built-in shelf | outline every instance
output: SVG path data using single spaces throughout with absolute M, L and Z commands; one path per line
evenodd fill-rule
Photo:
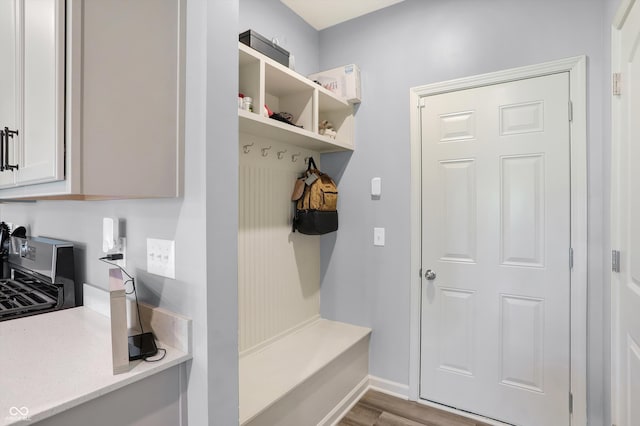
M 353 150 L 352 145 L 310 131 L 305 129 L 301 129 L 294 126 L 254 114 L 243 110 L 239 110 L 240 128 L 240 132 L 263 137 L 280 141 L 307 149 L 323 153 L 349 150 Z
M 353 108 L 347 101 L 303 76 L 276 62 L 242 43 L 239 43 L 239 92 L 253 99 L 253 111 L 239 109 L 239 132 L 265 137 L 319 152 L 331 152 L 353 150 L 353 127 L 354 123 Z M 274 112 L 291 114 L 294 125 L 268 118 L 264 106 L 265 104 Z M 336 133 L 335 138 L 319 133 L 319 125 L 324 120 L 331 122 Z

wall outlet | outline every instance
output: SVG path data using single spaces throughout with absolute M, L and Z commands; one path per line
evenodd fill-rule
M 123 258 L 119 260 L 111 261 L 113 263 L 123 268 L 126 267 L 126 239 L 121 234 L 121 221 L 116 218 L 107 217 L 103 218 L 102 239 L 102 250 L 106 255 L 119 253 L 122 254 Z
M 147 238 L 147 272 L 173 279 L 175 279 L 175 241 L 171 240 L 167 240 Z
M 127 267 L 126 266 L 127 253 L 126 246 L 126 238 L 122 237 L 118 237 L 118 252 L 122 254 L 124 258 L 112 262 L 116 264 L 123 268 Z

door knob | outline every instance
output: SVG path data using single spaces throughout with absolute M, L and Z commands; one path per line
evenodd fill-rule
M 436 278 L 436 274 L 434 270 L 428 269 L 425 273 L 425 278 L 428 280 L 433 280 Z

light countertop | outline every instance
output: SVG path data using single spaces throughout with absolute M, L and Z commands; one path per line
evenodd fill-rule
M 40 315 L 0 322 L 0 426 L 15 424 L 24 420 L 37 421 L 46 418 L 189 360 L 192 356 L 159 341 L 157 347 L 166 349 L 167 353 L 162 361 L 156 362 L 132 361 L 130 371 L 114 376 L 112 371 L 110 322 L 108 318 L 86 307 L 78 307 Z

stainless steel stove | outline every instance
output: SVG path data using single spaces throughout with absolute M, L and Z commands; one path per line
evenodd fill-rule
M 0 321 L 77 306 L 82 303 L 76 300 L 78 295 L 75 290 L 73 244 L 69 242 L 41 237 L 29 237 L 23 238 L 12 236 L 9 245 L 7 264 L 9 276 L 0 280 Z

